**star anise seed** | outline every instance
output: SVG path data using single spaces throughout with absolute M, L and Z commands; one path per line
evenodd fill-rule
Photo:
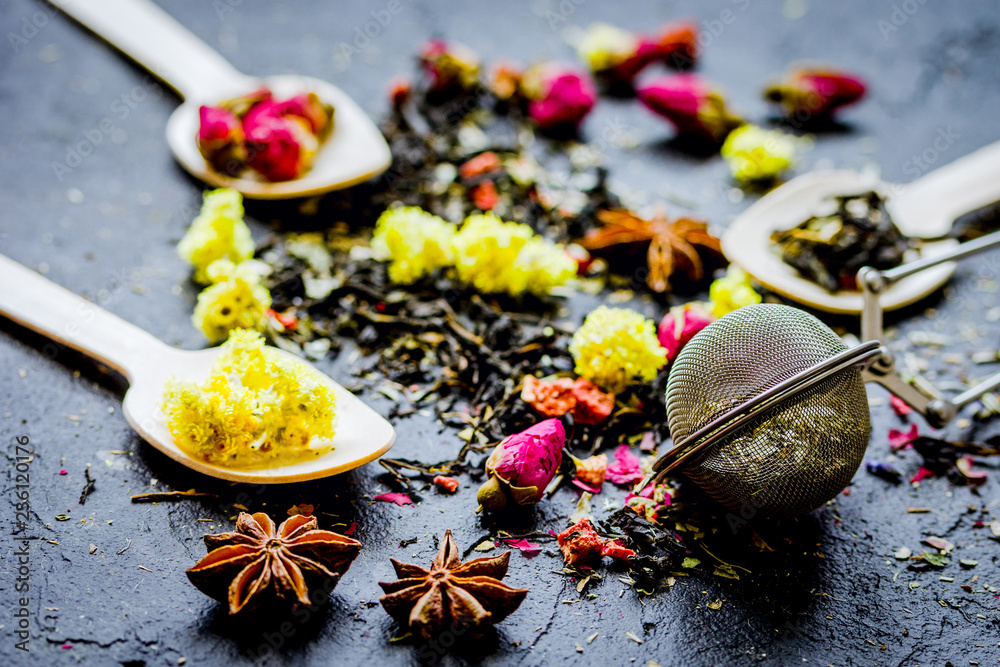
M 273 521 L 264 513 L 249 514 L 241 511 L 236 524 L 236 532 L 204 535 L 204 541 L 210 552 L 186 572 L 190 581 L 200 590 L 211 597 L 228 603 L 230 614 L 248 611 L 265 603 L 282 602 L 310 606 L 314 601 L 309 594 L 310 589 L 321 588 L 328 594 L 359 553 L 361 546 L 359 542 L 333 532 L 319 529 L 315 517 L 299 515 L 287 519 L 276 529 Z
M 626 210 L 602 210 L 596 214 L 603 227 L 588 233 L 580 244 L 589 251 L 599 253 L 636 244 L 648 244 L 647 257 L 648 269 L 647 284 L 654 292 L 664 292 L 670 289 L 670 278 L 682 269 L 691 281 L 699 281 L 705 277 L 705 263 L 714 263 L 724 267 L 725 261 L 719 239 L 707 232 L 707 223 L 687 218 L 670 221 L 661 214 L 647 221 Z
M 400 581 L 378 583 L 386 593 L 379 601 L 388 613 L 400 623 L 425 639 L 432 639 L 446 629 L 462 629 L 468 631 L 471 638 L 479 637 L 493 624 L 502 620 L 518 608 L 528 591 L 507 586 L 499 581 L 506 575 L 510 555 L 509 551 L 495 557 L 478 558 L 462 564 L 450 530 L 447 530 L 430 569 L 390 559 Z

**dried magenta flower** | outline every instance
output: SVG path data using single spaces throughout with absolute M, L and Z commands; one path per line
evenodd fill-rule
M 296 115 L 283 115 L 282 104 L 269 100 L 264 100 L 252 106 L 243 118 L 242 126 L 246 137 L 248 163 L 268 181 L 286 181 L 296 178 L 307 170 L 318 147 L 318 140 L 311 131 L 307 120 Z
M 575 131 L 585 117 L 592 109 L 597 97 L 596 89 L 590 79 L 581 73 L 562 66 L 549 64 L 533 67 L 522 79 L 522 91 L 528 99 L 528 114 L 542 131 Z
M 234 176 L 244 168 L 246 156 L 243 143 L 244 135 L 239 118 L 231 111 L 224 107 L 200 106 L 199 111 L 200 122 L 197 137 L 197 146 L 202 155 L 214 169 L 224 174 Z
M 306 120 L 312 133 L 320 138 L 325 137 L 331 128 L 334 111 L 332 106 L 323 102 L 314 92 L 300 94 L 275 104 L 275 109 L 280 116 L 295 116 Z
M 662 76 L 636 91 L 640 101 L 651 110 L 665 117 L 675 125 L 679 133 L 693 135 L 718 143 L 722 143 L 731 130 L 743 124 L 742 119 L 730 113 L 722 96 L 699 77 L 695 75 L 686 73 Z
M 331 132 L 334 108 L 325 103 L 314 93 L 304 93 L 282 101 L 276 101 L 268 89 L 260 89 L 250 94 L 224 101 L 217 107 L 200 107 L 200 122 L 197 140 L 199 149 L 215 170 L 230 176 L 237 176 L 249 165 L 269 181 L 283 181 L 298 177 L 308 169 L 321 141 Z
M 782 81 L 767 88 L 764 93 L 764 97 L 783 106 L 787 115 L 804 121 L 810 118 L 827 118 L 838 108 L 852 104 L 862 99 L 866 91 L 866 85 L 860 77 L 852 74 L 831 69 L 801 68 L 793 71 Z
M 715 319 L 703 304 L 697 302 L 693 302 L 672 309 L 663 317 L 658 327 L 658 340 L 667 353 L 667 360 L 672 361 L 683 347 L 699 332 Z
M 519 505 L 532 505 L 542 500 L 545 489 L 554 477 L 562 461 L 562 451 L 565 444 L 565 433 L 563 425 L 558 419 L 547 419 L 519 433 L 509 436 L 496 446 L 486 463 L 486 471 L 489 478 L 478 491 L 477 500 L 485 509 L 492 511 L 501 511 L 511 501 Z

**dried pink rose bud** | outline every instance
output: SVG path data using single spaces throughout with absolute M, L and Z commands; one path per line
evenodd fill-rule
M 276 104 L 276 111 L 281 115 L 286 116 L 290 115 L 302 118 L 306 120 L 313 134 L 321 138 L 327 135 L 332 126 L 334 111 L 332 106 L 323 102 L 314 92 L 300 94 Z
M 295 115 L 284 115 L 280 113 L 281 105 L 271 100 L 265 100 L 253 106 L 243 118 L 243 128 L 246 138 L 248 163 L 268 181 L 287 181 L 298 177 L 308 169 L 318 148 L 318 140 L 311 131 L 308 121 Z
M 437 92 L 468 90 L 474 87 L 478 82 L 480 63 L 478 56 L 470 49 L 462 44 L 435 39 L 427 42 L 424 46 L 419 57 L 429 81 L 429 90 Z
M 642 103 L 653 111 L 665 117 L 675 125 L 679 133 L 694 135 L 721 144 L 732 129 L 743 124 L 742 119 L 728 112 L 723 97 L 699 77 L 693 74 L 685 73 L 661 76 L 637 91 L 637 95 Z
M 804 68 L 793 71 L 783 82 L 769 86 L 764 93 L 766 99 L 779 103 L 784 107 L 787 115 L 806 120 L 812 117 L 827 118 L 840 107 L 852 104 L 862 99 L 866 91 L 865 82 L 855 75 L 830 69 L 812 69 Z
M 565 444 L 565 433 L 563 425 L 559 419 L 549 419 L 538 423 L 519 433 L 509 436 L 496 446 L 486 463 L 486 471 L 489 478 L 478 491 L 477 500 L 485 509 L 492 511 L 501 511 L 511 501 L 519 505 L 530 505 L 541 501 L 546 488 L 556 474 L 562 461 L 562 451 Z
M 694 336 L 714 320 L 711 312 L 699 303 L 693 302 L 670 310 L 663 318 L 658 327 L 658 340 L 667 353 L 667 361 L 673 360 L 679 352 Z
M 528 114 L 543 131 L 574 131 L 593 107 L 597 96 L 596 90 L 591 80 L 585 75 L 574 70 L 557 65 L 542 65 L 531 69 L 524 77 L 522 83 L 522 90 L 528 99 Z
M 236 175 L 245 167 L 244 135 L 239 118 L 227 108 L 220 107 L 200 106 L 199 111 L 200 122 L 197 137 L 197 146 L 202 155 L 216 171 L 229 175 Z

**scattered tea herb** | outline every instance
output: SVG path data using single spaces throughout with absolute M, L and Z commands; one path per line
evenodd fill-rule
M 669 573 L 680 567 L 686 548 L 673 532 L 640 516 L 635 510 L 629 507 L 623 507 L 612 514 L 601 526 L 606 529 L 607 533 L 621 538 L 627 546 L 635 552 L 635 556 L 628 559 L 628 567 L 636 589 L 647 594 L 652 594 Z
M 79 499 L 79 504 L 84 505 L 88 497 L 93 491 L 95 487 L 95 481 L 90 472 L 90 465 L 88 464 L 85 470 L 85 484 Z
M 135 495 L 131 496 L 131 502 L 136 503 L 149 503 L 167 501 L 178 501 L 192 499 L 217 499 L 218 495 L 211 493 L 197 492 L 193 489 L 185 491 L 155 492 Z
M 943 568 L 947 565 L 948 559 L 947 555 L 942 553 L 933 553 L 926 551 L 922 551 L 916 558 L 920 559 L 925 562 L 936 568 Z
M 834 197 L 836 210 L 829 214 L 814 216 L 793 228 L 775 232 L 771 238 L 778 248 L 783 260 L 807 278 L 831 292 L 857 289 L 856 274 L 862 267 L 869 266 L 884 270 L 893 268 L 903 263 L 905 253 L 915 246 L 915 242 L 901 233 L 891 219 L 885 207 L 885 201 L 877 192 L 869 191 L 862 194 Z

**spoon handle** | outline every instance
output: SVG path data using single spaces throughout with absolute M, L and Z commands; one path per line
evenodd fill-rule
M 57 343 L 77 350 L 112 367 L 131 381 L 135 370 L 140 369 L 143 362 L 172 351 L 169 347 L 148 333 L 41 276 L 7 257 L 0 255 L 0 313 L 21 325 L 45 335 Z M 58 355 L 59 347 L 46 347 L 42 352 L 51 357 Z
M 989 145 L 926 174 L 901 187 L 890 201 L 891 213 L 897 221 L 912 221 L 919 226 L 919 237 L 932 238 L 946 235 L 950 230 L 955 219 L 963 214 L 1000 200 L 1000 141 Z M 929 148 L 925 151 L 922 164 L 932 157 L 936 160 L 949 147 L 950 135 L 942 130 L 937 137 L 938 148 Z
M 217 102 L 222 92 L 248 82 L 249 78 L 238 71 L 218 53 L 157 6 L 148 0 L 50 0 L 54 5 L 104 39 L 172 87 L 183 97 L 190 100 Z

